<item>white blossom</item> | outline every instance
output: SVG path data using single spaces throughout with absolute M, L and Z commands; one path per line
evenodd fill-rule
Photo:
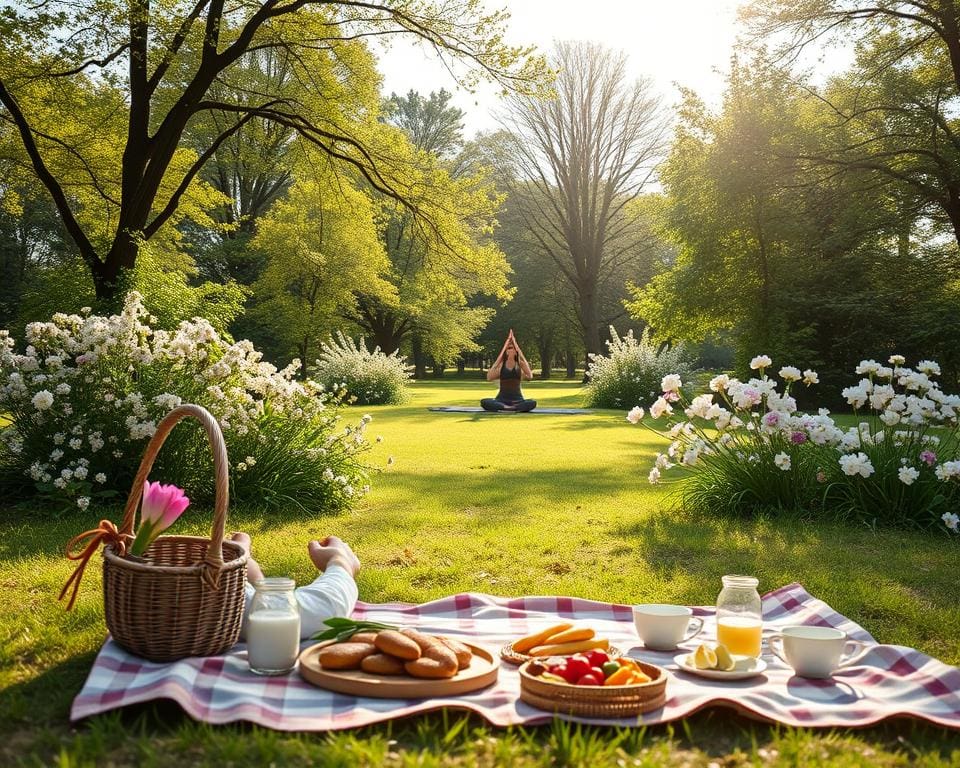
M 787 471 L 791 469 L 792 462 L 790 456 L 784 452 L 779 452 L 774 458 L 774 463 L 780 470 Z
M 772 361 L 770 357 L 766 355 L 759 355 L 750 360 L 750 368 L 754 370 L 762 369 L 772 365 Z
M 661 391 L 665 393 L 674 392 L 678 392 L 682 386 L 681 377 L 677 374 L 668 374 L 662 378 L 661 385 Z
M 665 398 L 661 396 L 650 406 L 650 416 L 654 419 L 658 419 L 662 416 L 673 412 L 672 408 Z
M 874 472 L 874 468 L 868 456 L 864 452 L 859 452 L 854 454 L 848 454 L 840 457 L 839 464 L 845 475 L 852 476 L 859 475 L 865 478 L 870 477 Z
M 54 396 L 49 390 L 40 390 L 33 396 L 31 401 L 35 408 L 39 411 L 47 410 L 54 404 Z
M 635 406 L 627 413 L 626 420 L 632 424 L 637 424 L 644 418 L 644 409 L 639 406 Z
M 919 477 L 919 472 L 916 468 L 904 466 L 899 469 L 898 473 L 898 477 L 901 482 L 907 486 L 912 485 L 915 480 Z

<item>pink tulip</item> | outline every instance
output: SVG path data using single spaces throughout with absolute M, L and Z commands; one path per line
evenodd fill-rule
M 130 552 L 134 555 L 142 556 L 152 541 L 175 522 L 189 505 L 189 499 L 184 494 L 183 490 L 174 485 L 163 485 L 158 482 L 145 481 L 141 502 L 141 514 L 140 525 Z

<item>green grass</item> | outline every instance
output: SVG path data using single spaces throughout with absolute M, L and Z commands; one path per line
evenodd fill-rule
M 960 593 L 957 588 L 958 543 L 943 536 L 880 531 L 798 519 L 696 519 L 673 509 L 663 487 L 649 487 L 645 478 L 657 443 L 651 432 L 627 425 L 618 411 L 579 416 L 502 416 L 427 412 L 428 404 L 472 404 L 491 390 L 485 382 L 456 381 L 414 383 L 408 404 L 372 408 L 371 434 L 384 436 L 368 457 L 381 470 L 364 505 L 348 515 L 303 519 L 291 510 L 234 509 L 228 527 L 252 533 L 255 554 L 269 573 L 311 578 L 304 545 L 309 538 L 334 533 L 353 543 L 364 564 L 359 580 L 362 599 L 421 601 L 468 589 L 503 595 L 554 593 L 623 602 L 663 601 L 712 604 L 724 572 L 754 572 L 765 590 L 796 580 L 871 631 L 880 641 L 914 646 L 951 664 L 960 664 Z M 75 612 L 66 615 L 53 599 L 70 569 L 59 550 L 70 535 L 95 524 L 104 510 L 53 521 L 11 502 L 0 516 L 0 756 L 0 765 L 372 765 L 691 765 L 960 765 L 960 736 L 929 726 L 901 723 L 855 732 L 822 732 L 767 727 L 717 710 L 694 716 L 680 726 L 636 730 L 551 726 L 502 730 L 457 713 L 419 717 L 348 733 L 288 735 L 247 726 L 207 727 L 185 719 L 174 705 L 160 704 L 95 718 L 72 729 L 67 722 L 68 705 L 81 686 L 104 635 L 98 568 L 91 568 Z M 545 406 L 577 406 L 582 399 L 576 382 L 537 382 L 527 389 Z M 196 515 L 178 529 L 202 533 L 205 524 Z

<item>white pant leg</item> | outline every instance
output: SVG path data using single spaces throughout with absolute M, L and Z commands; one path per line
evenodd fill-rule
M 352 576 L 343 568 L 333 564 L 310 584 L 296 589 L 295 596 L 300 607 L 301 621 L 301 639 L 305 639 L 326 627 L 322 624 L 325 619 L 333 617 L 348 617 L 352 613 L 358 598 L 358 588 Z M 254 586 L 248 582 L 246 586 L 244 620 L 241 639 L 245 638 L 247 617 L 255 591 Z

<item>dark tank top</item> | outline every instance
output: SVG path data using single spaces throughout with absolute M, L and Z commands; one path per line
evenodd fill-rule
M 496 399 L 502 402 L 517 402 L 524 400 L 521 388 L 521 372 L 519 366 L 512 368 L 507 368 L 505 364 L 501 369 L 499 380 L 499 391 Z

